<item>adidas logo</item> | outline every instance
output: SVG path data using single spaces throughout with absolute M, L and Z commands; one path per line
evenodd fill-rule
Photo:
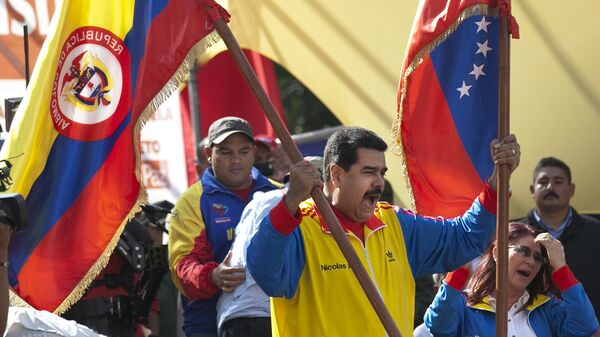
M 392 252 L 388 250 L 385 254 L 388 260 L 388 262 L 392 262 L 396 260 Z

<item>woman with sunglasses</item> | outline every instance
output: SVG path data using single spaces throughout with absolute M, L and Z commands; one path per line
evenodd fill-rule
M 562 244 L 549 234 L 540 232 L 527 224 L 517 223 L 510 223 L 508 238 L 509 244 L 507 292 L 509 309 L 508 314 L 508 336 L 528 337 L 533 336 L 543 337 L 548 336 L 591 336 L 600 328 L 590 302 L 581 284 L 575 278 L 566 263 Z M 469 284 L 469 291 L 461 292 L 469 276 L 469 269 L 462 267 L 448 275 L 430 307 L 425 314 L 425 324 L 433 336 L 495 336 L 495 297 L 497 248 L 493 242 L 484 255 Z M 559 289 L 561 300 L 554 296 L 555 289 Z

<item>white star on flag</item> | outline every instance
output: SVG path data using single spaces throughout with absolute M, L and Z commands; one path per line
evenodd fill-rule
M 466 85 L 465 81 L 463 81 L 462 84 L 463 85 L 455 90 L 458 90 L 460 93 L 460 97 L 458 98 L 462 98 L 465 95 L 470 96 L 469 93 L 469 89 L 473 86 L 469 85 Z
M 481 20 L 482 21 L 476 22 L 476 24 L 478 27 L 476 33 L 482 30 L 486 32 L 487 34 L 487 26 L 488 26 L 492 23 L 486 21 L 486 20 L 484 15 Z
M 488 47 L 488 40 L 487 40 L 482 44 L 477 42 L 478 48 L 476 54 L 481 53 L 485 56 L 483 57 L 487 57 L 487 52 L 492 50 L 492 48 L 490 47 Z
M 476 79 L 477 80 L 479 76 L 486 75 L 483 71 L 484 64 L 480 65 L 481 66 L 475 66 L 477 65 L 473 64 L 473 70 L 468 74 L 474 75 Z

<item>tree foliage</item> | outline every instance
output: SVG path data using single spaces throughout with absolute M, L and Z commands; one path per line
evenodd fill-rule
M 295 134 L 312 131 L 334 126 L 341 125 L 339 121 L 327 107 L 306 87 L 283 67 L 274 62 L 278 84 L 280 88 L 281 97 L 284 109 L 286 114 L 288 126 L 291 133 Z

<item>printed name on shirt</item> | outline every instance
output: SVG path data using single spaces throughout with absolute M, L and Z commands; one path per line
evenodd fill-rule
M 344 263 L 336 263 L 334 264 L 321 264 L 320 268 L 322 272 L 323 271 L 327 271 L 340 270 L 351 269 Z

